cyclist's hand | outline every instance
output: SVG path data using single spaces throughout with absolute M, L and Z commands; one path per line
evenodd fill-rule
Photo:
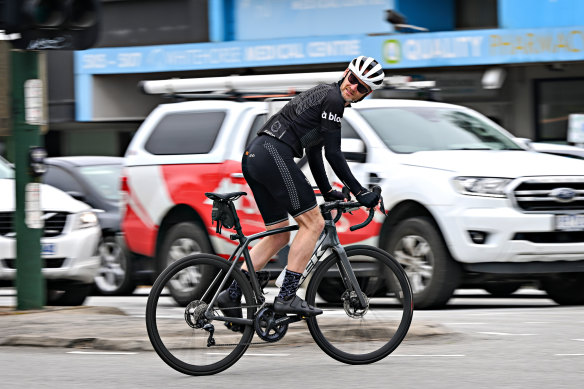
M 323 197 L 325 201 L 329 201 L 344 200 L 346 199 L 346 195 L 341 192 L 333 189 L 332 190 L 328 192 L 323 194 Z
M 377 193 L 370 191 L 366 190 L 362 190 L 356 197 L 357 201 L 364 206 L 368 208 L 371 208 L 377 205 L 380 199 L 380 195 Z

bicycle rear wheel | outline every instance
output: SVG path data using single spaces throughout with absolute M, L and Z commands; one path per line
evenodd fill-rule
M 385 357 L 395 350 L 407 334 L 413 315 L 413 304 L 411 288 L 407 277 L 400 264 L 385 252 L 372 246 L 355 246 L 346 248 L 346 253 L 368 305 L 364 309 L 358 308 L 356 294 L 350 294 L 341 274 L 342 268 L 339 256 L 334 252 L 318 265 L 307 288 L 306 302 L 323 310 L 323 314 L 308 318 L 307 323 L 312 336 L 321 349 L 334 359 L 349 364 L 365 364 L 375 362 Z
M 225 326 L 223 321 L 207 319 L 203 314 L 222 281 L 231 264 L 224 259 L 210 254 L 194 254 L 177 261 L 163 271 L 154 283 L 147 301 L 146 320 L 148 335 L 154 349 L 165 363 L 179 372 L 190 375 L 207 375 L 219 373 L 232 365 L 244 354 L 254 334 L 253 326 L 245 326 L 243 333 L 233 331 Z M 229 286 L 233 279 L 237 280 L 242 290 L 243 317 L 252 319 L 255 309 L 252 305 L 254 300 L 252 290 L 248 280 L 239 269 L 234 269 L 229 280 L 225 285 Z M 184 307 L 178 305 L 169 291 L 175 289 L 179 283 L 183 296 L 190 288 L 191 292 L 190 302 Z M 202 327 L 211 324 L 214 328 L 213 336 L 216 345 L 208 347 L 209 332 Z M 211 281 L 206 277 L 201 277 L 202 271 L 217 275 Z M 219 316 L 223 316 L 216 306 L 212 312 Z M 206 283 L 203 288 L 200 283 Z

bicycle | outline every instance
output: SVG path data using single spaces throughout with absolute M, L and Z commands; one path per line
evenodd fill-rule
M 217 232 L 224 226 L 233 226 L 236 232 L 229 237 L 240 242 L 228 260 L 212 254 L 200 253 L 187 256 L 168 266 L 157 278 L 149 295 L 146 310 L 146 322 L 148 335 L 154 349 L 163 361 L 179 372 L 190 375 L 208 375 L 218 373 L 228 368 L 241 358 L 251 344 L 254 333 L 262 340 L 260 344 L 277 342 L 284 337 L 290 324 L 305 320 L 313 339 L 324 352 L 336 360 L 349 364 L 367 364 L 381 360 L 394 351 L 406 336 L 413 316 L 413 298 L 408 278 L 400 263 L 384 251 L 373 246 L 357 245 L 344 248 L 339 241 L 335 224 L 345 212 L 350 212 L 362 206 L 357 202 L 338 200 L 321 204 L 320 209 L 325 221 L 325 226 L 300 282 L 309 278 L 305 299 L 311 305 L 323 309 L 323 314 L 311 317 L 276 314 L 264 297 L 263 288 L 267 283 L 267 278 L 259 279 L 254 270 L 248 250 L 249 243 L 266 236 L 296 230 L 299 226 L 293 225 L 247 236 L 243 234 L 234 202 L 246 192 L 223 193 L 205 193 L 207 197 L 214 201 L 213 220 L 217 222 Z M 242 290 L 242 318 L 223 316 L 215 303 L 218 294 L 230 285 L 233 279 L 237 280 Z M 371 208 L 367 219 L 361 223 L 350 227 L 351 231 L 364 227 L 373 219 L 375 208 Z M 249 271 L 249 280 L 239 268 L 242 255 Z M 175 300 L 187 306 L 177 308 Z M 385 214 L 382 198 L 379 209 Z M 179 292 L 181 297 L 177 300 L 173 297 Z M 331 216 L 333 209 L 337 211 L 336 217 Z M 221 326 L 214 325 L 223 322 Z

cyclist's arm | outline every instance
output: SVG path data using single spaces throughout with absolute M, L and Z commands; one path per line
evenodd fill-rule
M 321 192 L 322 193 L 328 193 L 332 188 L 328 179 L 324 165 L 322 155 L 322 144 L 315 146 L 311 147 L 306 150 L 307 157 L 310 169 L 317 185 Z
M 325 156 L 338 178 L 342 181 L 344 185 L 348 187 L 353 194 L 356 195 L 363 190 L 363 186 L 359 182 L 352 173 L 341 150 L 341 134 L 340 129 L 335 131 L 328 131 L 323 134 L 324 139 L 323 143 L 325 152 Z

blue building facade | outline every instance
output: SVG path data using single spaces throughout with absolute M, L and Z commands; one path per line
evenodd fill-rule
M 209 0 L 205 11 L 208 27 L 208 40 L 203 42 L 102 47 L 74 53 L 75 95 L 75 121 L 81 123 L 139 121 L 161 100 L 140 94 L 135 85 L 142 79 L 157 79 L 179 77 L 201 77 L 234 74 L 258 74 L 306 71 L 342 70 L 351 58 L 362 54 L 379 58 L 388 74 L 408 75 L 418 80 L 435 80 L 442 91 L 440 99 L 472 107 L 497 120 L 516 135 L 540 140 L 565 141 L 568 114 L 584 112 L 584 73 L 584 1 L 573 0 Z M 486 70 L 499 68 L 502 80 L 498 88 L 486 89 L 482 83 Z M 401 23 L 414 27 L 395 26 L 386 20 L 388 10 L 397 11 L 407 19 Z

